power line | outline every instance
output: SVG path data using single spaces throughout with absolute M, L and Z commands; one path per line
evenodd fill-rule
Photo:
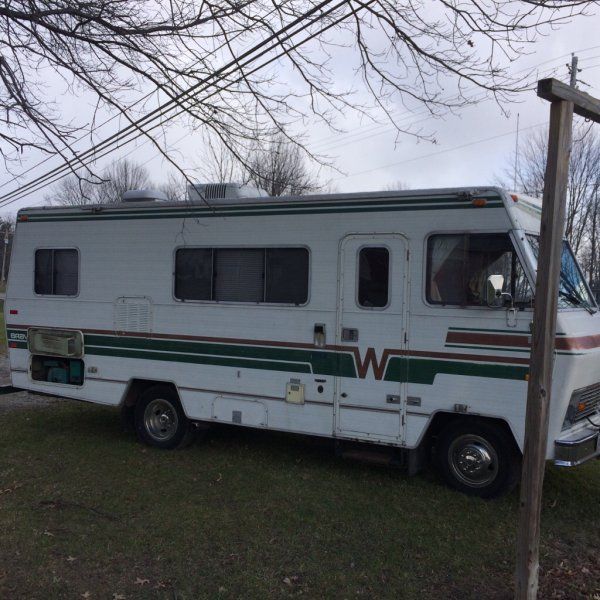
M 85 167 L 83 159 L 93 156 L 100 150 L 104 149 L 132 133 L 137 129 L 141 131 L 142 126 L 162 116 L 179 100 L 183 100 L 202 85 L 206 84 L 219 75 L 223 75 L 228 68 L 235 67 L 240 68 L 239 61 L 256 52 L 283 33 L 302 21 L 306 16 L 312 14 L 318 9 L 327 5 L 332 0 L 326 0 L 292 22 L 254 46 L 239 57 L 235 57 L 218 70 L 191 87 L 187 91 L 176 96 L 136 121 L 130 121 L 130 125 L 84 152 L 77 160 Z M 72 159 L 61 166 L 43 175 L 37 179 L 3 196 L 0 201 L 5 202 L 16 194 L 22 195 L 23 191 L 37 191 L 30 189 L 35 185 L 64 170 L 72 170 L 76 160 Z
M 380 124 L 367 126 L 342 135 L 342 139 L 347 136 L 355 136 L 359 130 L 366 133 L 382 128 L 386 128 L 380 133 L 391 131 L 397 131 L 397 128 L 391 127 L 385 122 Z M 514 72 L 514 76 L 526 71 L 530 71 L 547 63 L 552 62 L 559 61 L 566 57 L 570 57 L 571 52 L 557 57 L 543 61 L 534 65 L 522 68 Z M 340 140 L 340 136 L 334 134 L 315 141 L 311 148 L 320 148 L 320 151 L 324 151 L 322 146 L 327 146 Z M 471 102 L 476 103 L 490 101 L 489 97 L 483 93 L 476 92 L 476 95 L 466 96 L 467 102 Z M 404 115 L 412 116 L 429 115 L 431 111 L 424 109 L 415 113 L 407 110 L 402 112 L 399 116 Z M 554 73 L 564 65 L 560 64 L 555 66 L 544 69 L 546 77 Z M 450 102 L 461 98 L 455 95 L 448 95 L 439 102 Z M 579 53 L 594 50 L 600 47 L 600 46 L 594 46 L 578 51 Z M 597 55 L 592 57 L 586 57 L 585 60 L 591 60 L 599 57 Z M 477 93 L 481 94 L 481 100 L 477 99 Z M 539 80 L 539 73 L 537 77 Z
M 0 197 L 0 207 L 10 204 L 31 194 L 59 180 L 71 171 L 76 161 L 81 162 L 82 166 L 86 166 L 111 152 L 115 149 L 128 144 L 143 136 L 149 137 L 148 132 L 153 130 L 187 111 L 186 107 L 149 128 L 143 131 L 142 127 L 160 118 L 172 110 L 171 104 L 179 105 L 178 99 L 184 103 L 190 101 L 192 92 L 198 93 L 195 88 L 209 81 L 231 66 L 236 67 L 231 74 L 253 62 L 280 44 L 303 31 L 317 20 L 339 8 L 347 2 L 341 2 L 328 10 L 294 32 L 289 33 L 284 40 L 277 39 L 277 43 L 270 48 L 249 60 L 243 65 L 238 64 L 241 58 L 252 54 L 274 39 L 279 37 L 282 31 L 289 29 L 327 5 L 331 0 L 323 2 L 277 32 L 253 47 L 211 75 L 152 111 L 137 121 L 130 120 L 130 125 L 84 152 L 79 156 L 52 170 L 32 181 Z M 343 144 L 354 143 L 391 131 L 397 131 L 398 127 L 390 127 L 385 124 L 381 124 L 363 131 L 367 133 L 371 131 L 375 132 L 368 137 L 358 136 L 358 131 L 351 132 L 340 141 L 331 135 L 332 142 L 327 143 L 327 138 L 316 143 L 324 148 L 333 149 Z M 401 121 L 405 121 L 416 115 L 407 111 Z M 563 57 L 558 57 L 540 62 L 537 66 L 558 60 Z M 313 34 L 300 43 L 305 43 L 323 31 L 323 30 Z M 577 51 L 584 52 L 599 48 L 600 46 L 594 46 Z M 517 71 L 517 73 L 535 68 L 535 65 Z M 418 121 L 408 122 L 407 127 L 427 119 L 423 119 Z M 346 15 L 326 28 L 333 26 L 348 16 Z M 258 68 L 262 68 L 277 58 L 263 64 Z M 29 172 L 46 160 L 24 172 Z M 425 110 L 420 113 L 430 115 L 429 111 Z M 146 140 L 142 145 L 151 140 L 157 145 L 154 139 Z M 93 130 L 95 130 L 107 123 L 106 121 Z M 212 52 L 218 51 L 224 45 Z M 474 95 L 471 99 L 476 101 Z M 383 127 L 386 129 L 377 131 Z M 227 85 L 232 85 L 235 81 Z
M 363 131 L 368 134 L 371 130 L 376 132 L 371 135 L 364 136 L 360 135 L 356 137 L 359 133 L 355 130 L 354 132 L 342 137 L 341 140 L 338 138 L 339 143 L 333 144 L 329 143 L 324 147 L 317 148 L 321 152 L 327 152 L 339 147 L 360 142 L 381 135 L 395 131 L 397 131 L 397 127 L 391 127 L 386 124 L 383 124 Z M 429 119 L 427 116 L 426 118 L 415 121 L 408 122 L 406 126 L 409 127 Z M 545 76 L 549 76 L 553 72 L 559 69 L 560 65 L 546 70 Z M 600 63 L 584 68 L 588 71 L 599 66 L 600 66 Z M 416 115 L 423 114 L 429 114 L 428 111 L 421 111 Z M 481 102 L 485 102 L 489 101 L 489 98 L 482 98 Z M 591 60 L 598 57 L 594 56 L 595 57 L 587 57 L 586 60 Z M 473 97 L 468 100 L 475 100 L 475 102 L 480 102 Z M 597 46 L 589 48 L 590 50 L 599 47 Z M 561 56 L 552 60 L 560 60 Z M 542 64 L 549 62 L 545 60 Z M 343 177 L 333 180 L 343 179 Z M 569 54 L 564 56 L 571 56 Z M 383 129 L 380 127 L 386 127 Z M 314 148 L 314 144 L 311 148 Z M 349 176 L 353 177 L 354 175 Z
M 312 39 L 317 34 L 313 34 L 293 45 L 288 47 L 279 54 L 274 56 L 238 78 L 232 81 L 227 85 L 232 85 L 253 74 L 267 65 Z M 66 175 L 58 172 L 51 181 L 44 181 L 38 184 L 36 189 L 29 189 L 22 193 L 19 197 L 8 200 L 4 200 L 3 206 L 11 203 L 22 198 L 59 180 Z M 148 132 L 153 130 L 163 125 L 170 120 L 184 113 L 188 110 L 184 107 L 176 113 L 171 115 L 148 128 L 141 134 L 145 134 L 148 139 L 136 148 L 138 148 L 149 141 L 151 141 L 158 145 L 156 141 L 148 135 Z M 333 27 L 345 19 L 349 15 L 345 15 L 333 21 L 318 32 L 319 34 Z M 115 149 L 109 146 L 103 149 L 101 154 L 95 153 L 93 160 L 97 160 L 111 153 Z M 338 8 L 346 2 L 342 2 L 317 17 L 321 18 Z M 134 136 L 130 139 L 121 142 L 121 146 L 129 143 L 142 136 L 134 132 Z M 267 53 L 270 49 L 262 52 L 259 56 L 248 60 L 246 64 L 249 64 L 261 56 Z M 290 38 L 308 27 L 308 25 L 304 25 L 301 29 L 286 37 Z M 205 100 L 218 93 L 218 89 L 202 99 Z M 364 5 L 366 6 L 375 0 L 371 0 Z M 167 159 L 166 153 L 161 150 L 161 152 Z M 136 149 L 132 149 L 126 156 Z M 238 65 L 242 68 L 247 65 Z M 163 111 L 163 115 L 169 111 Z M 316 17 L 313 22 L 317 20 Z
M 1 189 L 29 173 L 50 160 L 56 157 L 56 152 L 52 154 L 19 174 L 14 176 L 6 182 L 0 184 Z M 71 145 L 73 146 L 104 126 L 123 115 L 120 112 L 108 118 L 75 140 Z M 214 55 L 240 36 L 247 32 L 241 30 L 230 39 L 211 51 L 204 57 L 204 60 Z M 122 110 L 128 111 L 152 96 L 158 90 L 152 90 Z M 277 8 L 273 8 L 266 14 L 265 18 L 277 11 Z M 194 62 L 191 66 L 198 65 L 201 61 L 199 60 Z
M 371 135 L 360 135 L 357 137 L 359 131 L 355 131 L 345 136 L 343 136 L 341 142 L 339 139 L 335 140 L 335 136 L 329 136 L 334 137 L 334 141 L 338 141 L 338 143 L 332 146 L 328 144 L 331 147 L 326 150 L 329 150 L 366 140 L 391 131 L 397 131 L 397 127 L 391 127 L 386 124 L 381 124 L 374 127 L 369 127 L 365 130 L 363 127 L 362 131 L 368 134 L 371 130 L 376 132 Z M 416 114 L 426 115 L 424 118 L 409 122 L 407 126 L 415 125 L 424 121 L 430 120 L 429 119 L 430 112 L 426 109 Z M 141 144 L 125 154 L 123 157 L 127 157 L 137 149 L 147 144 L 147 140 Z M 559 69 L 562 65 L 557 65 L 559 66 L 551 67 L 545 70 L 549 74 Z M 406 121 L 411 117 L 416 115 L 407 111 L 406 110 L 405 116 L 401 121 Z M 176 144 L 180 142 L 187 136 L 185 135 L 172 142 Z M 142 164 L 147 164 L 156 158 L 152 157 Z M 349 176 L 337 178 L 335 180 L 343 179 L 354 176 L 354 174 Z M 380 169 L 386 168 L 386 166 L 378 167 L 367 172 Z M 441 152 L 445 152 L 448 150 L 444 150 L 433 153 L 435 155 Z M 381 131 L 376 131 L 382 127 L 386 128 Z M 552 60 L 559 60 L 563 57 L 558 57 Z M 426 155 L 422 158 L 427 158 L 433 155 Z M 550 61 L 542 61 L 544 62 L 539 64 L 545 64 Z M 485 101 L 489 101 L 489 97 L 482 100 Z M 597 57 L 588 57 L 589 60 Z M 310 147 L 313 149 L 314 145 Z M 475 99 L 472 96 L 471 99 Z M 530 127 L 524 129 L 529 129 Z
M 77 163 L 85 167 L 90 162 L 98 158 L 97 154 L 121 142 L 128 143 L 143 135 L 149 135 L 142 129 L 150 123 L 159 119 L 174 108 L 191 99 L 191 95 L 208 88 L 216 77 L 227 76 L 241 70 L 262 56 L 303 31 L 320 19 L 347 4 L 348 0 L 343 0 L 327 10 L 323 10 L 317 17 L 310 18 L 333 1 L 325 0 L 296 19 L 232 60 L 199 82 L 134 122 L 126 116 L 131 124 L 67 162 L 32 181 L 0 197 L 0 207 L 13 202 L 56 181 L 72 171 Z M 302 43 L 306 42 L 347 18 L 348 14 L 331 23 L 316 33 L 309 35 Z M 260 68 L 289 52 L 291 48 L 286 48 L 281 54 L 264 63 Z M 186 110 L 185 106 L 183 109 L 152 128 L 159 126 Z M 302 25 L 298 30 L 287 33 L 298 24 Z M 371 0 L 356 10 L 360 10 L 375 0 Z M 273 41 L 273 45 L 265 50 L 261 50 Z M 249 75 L 245 73 L 240 80 Z M 226 72 L 233 68 L 232 73 Z M 126 138 L 133 134 L 132 139 Z M 301 24 L 308 19 L 308 23 Z M 251 56 L 259 51 L 258 55 Z
M 389 132 L 398 131 L 397 126 L 390 126 L 386 123 L 358 129 L 341 136 L 329 136 L 311 145 L 311 151 L 316 150 L 320 152 L 327 152 L 335 149 L 339 147 L 364 141 Z M 396 123 L 398 124 L 405 122 L 407 127 L 409 127 L 429 120 L 431 112 L 425 109 L 415 113 L 405 111 L 401 114 L 406 115 Z M 147 140 L 140 145 L 123 155 L 123 158 L 128 156 L 136 150 L 147 144 Z M 549 75 L 559 69 L 561 65 L 560 65 L 545 70 Z M 480 102 L 474 95 L 467 99 L 475 103 Z M 485 102 L 491 100 L 482 93 L 481 101 Z M 183 140 L 186 136 L 185 135 L 172 142 L 176 144 Z M 424 114 L 424 118 L 416 120 L 410 120 L 415 116 L 419 116 Z M 142 164 L 147 164 L 155 158 L 152 157 Z M 561 56 L 551 60 L 560 60 Z M 550 61 L 544 61 L 539 64 L 545 64 Z M 520 71 L 527 70 L 534 67 L 529 67 Z M 372 135 L 362 135 L 366 133 Z
M 343 180 L 395 166 L 421 160 L 449 152 L 462 149 L 482 143 L 498 139 L 512 135 L 517 132 L 515 130 L 514 130 L 493 136 L 472 141 L 464 144 L 441 150 L 431 153 L 391 163 L 370 169 L 357 172 L 351 175 L 335 178 L 333 181 Z M 520 131 L 524 131 L 542 126 L 546 124 L 545 122 L 519 129 Z

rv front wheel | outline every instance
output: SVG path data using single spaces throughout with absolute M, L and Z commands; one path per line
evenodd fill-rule
M 158 385 L 148 389 L 141 396 L 135 406 L 135 426 L 138 437 L 141 441 L 151 446 L 166 449 L 171 449 L 184 446 L 192 439 L 192 425 L 185 415 L 175 391 L 167 386 Z
M 507 432 L 502 428 L 486 422 L 469 420 L 464 422 L 458 421 L 450 424 L 441 432 L 436 445 L 438 463 L 442 474 L 449 485 L 461 492 L 486 498 L 496 497 L 511 490 L 515 486 L 518 479 L 519 467 L 518 453 L 515 448 L 515 444 Z

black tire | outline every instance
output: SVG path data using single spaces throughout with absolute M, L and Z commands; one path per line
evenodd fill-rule
M 135 406 L 135 429 L 139 440 L 148 445 L 163 449 L 181 448 L 189 444 L 193 438 L 193 426 L 184 413 L 177 394 L 173 388 L 165 385 L 156 385 L 143 392 Z
M 511 491 L 517 483 L 520 471 L 520 454 L 511 435 L 502 427 L 489 422 L 474 420 L 460 420 L 449 423 L 440 433 L 436 446 L 436 456 L 439 469 L 448 485 L 465 494 L 487 498 L 497 497 Z

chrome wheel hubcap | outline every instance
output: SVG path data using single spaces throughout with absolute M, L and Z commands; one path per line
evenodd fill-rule
M 146 408 L 144 414 L 144 422 L 146 430 L 151 437 L 158 441 L 163 441 L 168 440 L 174 436 L 178 427 L 178 418 L 176 410 L 169 401 L 162 399 L 155 399 L 150 402 Z
M 450 466 L 455 476 L 462 482 L 472 487 L 482 487 L 492 482 L 498 474 L 498 456 L 492 445 L 486 440 L 480 436 L 468 434 L 459 437 L 450 445 L 448 456 Z

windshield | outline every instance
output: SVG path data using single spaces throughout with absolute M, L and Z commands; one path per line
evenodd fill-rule
M 596 303 L 591 294 L 568 242 L 563 239 L 563 244 L 561 260 L 561 267 L 559 291 L 559 300 L 558 304 L 559 308 L 582 307 L 591 310 L 596 310 Z M 536 261 L 539 253 L 539 236 L 528 234 L 527 238 L 533 251 Z

